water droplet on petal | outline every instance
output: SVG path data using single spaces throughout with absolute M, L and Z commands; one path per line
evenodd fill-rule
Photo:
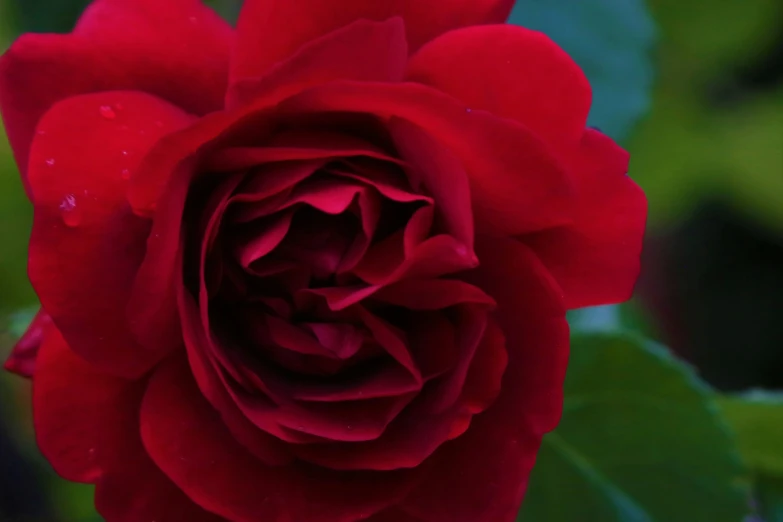
M 56 161 L 52 158 L 50 158 L 45 160 L 46 165 L 51 166 L 49 167 L 54 166 L 55 162 Z
M 122 169 L 121 174 L 122 179 L 124 180 L 128 180 L 130 177 L 130 170 L 128 169 Z
M 80 212 L 77 206 L 76 197 L 72 194 L 68 194 L 63 199 L 60 205 L 61 218 L 66 226 L 73 227 L 78 226 L 81 220 Z
M 116 114 L 114 110 L 111 106 L 106 105 L 102 105 L 99 110 L 102 117 L 108 120 L 112 120 L 116 118 Z
M 126 150 L 121 151 L 121 153 L 123 156 L 128 156 L 129 154 L 130 153 Z
M 42 136 L 46 134 L 46 131 L 42 130 L 38 130 L 37 133 L 37 135 Z
M 473 112 L 472 111 L 472 109 L 470 108 L 466 108 L 466 112 L 469 113 Z

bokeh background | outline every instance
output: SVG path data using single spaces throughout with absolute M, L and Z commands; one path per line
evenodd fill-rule
M 622 142 L 632 153 L 632 176 L 646 190 L 650 205 L 650 220 L 641 280 L 634 301 L 620 307 L 590 310 L 573 318 L 589 328 L 628 327 L 658 340 L 695 365 L 704 379 L 720 390 L 739 391 L 754 388 L 783 389 L 783 3 L 779 0 L 648 0 L 649 17 L 639 17 L 625 0 L 598 2 L 613 5 L 612 17 L 590 7 L 591 0 L 521 0 L 513 21 L 547 31 L 574 55 L 590 76 L 596 91 L 596 125 Z M 100 520 L 93 512 L 90 488 L 61 482 L 36 453 L 29 414 L 29 382 L 4 373 L 0 377 L 0 521 L 92 522 Z M 25 274 L 26 246 L 32 214 L 0 126 L 0 318 L 0 359 L 4 359 L 36 301 Z M 0 0 L 0 51 L 22 32 L 67 32 L 87 2 L 83 0 Z M 212 2 L 227 18 L 236 16 L 240 1 L 227 0 Z M 588 28 L 573 24 L 567 14 L 582 9 Z M 634 85 L 618 94 L 612 90 L 615 85 Z M 631 53 L 624 44 L 632 39 L 636 43 Z

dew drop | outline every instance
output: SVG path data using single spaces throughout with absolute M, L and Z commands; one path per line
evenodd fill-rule
M 46 131 L 42 130 L 38 130 L 37 133 L 37 135 L 42 136 L 46 134 Z
M 468 113 L 472 113 L 472 109 L 470 108 L 466 108 L 466 112 Z
M 80 212 L 77 206 L 76 197 L 72 194 L 68 194 L 63 199 L 60 205 L 61 218 L 66 226 L 73 227 L 78 226 L 81 220 Z
M 99 110 L 102 117 L 108 120 L 112 120 L 116 118 L 116 113 L 112 107 L 107 105 L 102 105 Z
M 121 174 L 122 179 L 124 180 L 128 180 L 130 177 L 130 170 L 128 169 L 122 169 Z
M 45 160 L 46 165 L 50 166 L 50 167 L 55 165 L 55 160 L 52 158 L 48 158 L 50 159 Z
M 121 151 L 122 156 L 123 156 L 127 157 L 129 154 L 130 153 L 126 150 L 122 150 L 124 151 Z

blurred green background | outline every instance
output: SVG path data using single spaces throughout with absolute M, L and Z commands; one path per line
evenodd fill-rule
M 599 329 L 602 322 L 614 321 L 659 340 L 696 365 L 704 378 L 721 390 L 736 391 L 759 387 L 783 389 L 783 150 L 783 3 L 779 0 L 648 0 L 654 26 L 644 21 L 639 27 L 631 14 L 609 23 L 596 17 L 593 33 L 566 33 L 570 27 L 557 16 L 567 17 L 574 3 L 521 0 L 514 22 L 554 28 L 552 36 L 570 51 L 590 75 L 596 89 L 596 109 L 607 120 L 605 131 L 619 139 L 632 153 L 631 176 L 643 186 L 650 201 L 650 222 L 642 276 L 635 301 L 618 309 L 590 311 L 581 318 Z M 29 383 L 4 373 L 0 377 L 0 460 L 3 464 L 0 489 L 0 521 L 86 522 L 95 520 L 89 488 L 60 481 L 35 452 L 29 416 Z M 36 300 L 25 275 L 26 247 L 32 214 L 3 135 L 0 142 L 0 317 L 34 306 Z M 21 32 L 67 32 L 86 3 L 82 0 L 0 0 L 0 49 L 5 49 Z M 601 40 L 622 49 L 622 42 L 613 41 L 622 30 L 657 43 L 640 47 L 642 55 L 623 56 L 621 52 L 580 60 L 579 51 Z M 614 84 L 635 83 L 637 97 L 624 99 L 599 83 L 611 72 Z M 4 359 L 12 344 L 13 334 L 8 326 L 0 331 L 0 358 Z M 235 16 L 240 2 L 227 0 L 211 2 L 228 18 Z M 630 121 L 613 119 L 611 109 L 619 103 L 629 103 Z

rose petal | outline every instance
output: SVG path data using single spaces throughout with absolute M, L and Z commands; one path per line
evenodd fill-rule
M 409 515 L 398 509 L 393 509 L 389 510 L 386 510 L 369 518 L 361 522 L 425 522 L 410 515 Z
M 227 522 L 224 518 L 204 510 L 187 497 L 151 460 L 144 450 L 138 432 L 135 431 L 133 451 L 126 449 L 127 458 L 122 467 L 102 477 L 95 487 L 95 505 L 98 512 L 105 520 L 113 522 L 136 522 L 140 520 L 161 521 L 214 522 Z
M 352 112 L 373 114 L 382 118 L 398 117 L 416 125 L 447 148 L 462 163 L 468 175 L 476 224 L 480 230 L 511 234 L 525 233 L 567 223 L 571 220 L 573 188 L 564 166 L 552 153 L 552 149 L 529 130 L 516 122 L 462 106 L 453 99 L 425 86 L 414 84 L 388 84 L 349 82 L 335 82 L 329 85 L 311 89 L 280 104 L 279 109 L 280 117 L 290 118 L 315 112 Z
M 432 392 L 431 405 L 433 411 L 439 413 L 445 411 L 456 403 L 461 394 L 476 353 L 484 340 L 488 322 L 485 310 L 476 307 L 466 306 L 459 306 L 453 311 L 456 317 L 455 336 L 457 342 L 455 348 L 458 354 L 456 364 L 451 371 L 436 383 Z M 493 336 L 490 342 L 495 343 L 497 336 Z M 500 338 L 502 347 L 502 335 Z
M 443 279 L 432 279 L 430 280 L 407 280 L 388 285 L 374 294 L 372 298 L 383 302 L 413 310 L 438 310 L 460 304 L 469 303 L 494 307 L 495 301 L 480 289 L 463 281 Z
M 411 473 L 336 473 L 299 464 L 278 468 L 270 468 L 251 458 L 247 452 L 233 440 L 222 424 L 221 420 L 199 393 L 186 364 L 181 361 L 173 361 L 159 368 L 152 377 L 141 410 L 141 433 L 146 447 L 153 459 L 178 486 L 199 505 L 235 522 L 256 522 L 260 519 L 271 522 L 302 520 L 310 522 L 355 522 L 397 503 L 410 487 Z
M 263 142 L 263 146 L 253 147 L 227 147 L 212 154 L 205 160 L 204 169 L 211 172 L 228 172 L 257 167 L 274 168 L 276 162 L 295 161 L 310 165 L 316 170 L 328 160 L 355 157 L 364 157 L 393 162 L 400 162 L 377 145 L 362 139 L 338 132 L 330 132 L 304 130 L 278 133 Z M 277 185 L 271 178 L 268 183 Z
M 145 255 L 135 274 L 127 305 L 127 313 L 132 331 L 143 345 L 161 350 L 168 346 L 177 346 L 181 344 L 182 334 L 176 300 L 176 287 L 183 285 L 181 269 L 178 264 L 181 247 L 181 239 L 184 209 L 189 186 L 193 175 L 193 165 L 189 161 L 177 166 L 170 180 L 170 186 L 161 202 L 160 210 L 156 214 L 147 242 Z
M 21 338 L 17 341 L 3 367 L 8 371 L 23 377 L 32 377 L 35 371 L 36 361 L 41 344 L 47 331 L 52 323 L 51 319 L 42 308 L 37 313 Z
M 318 402 L 331 402 L 365 400 L 376 398 L 397 396 L 419 391 L 422 387 L 405 370 L 396 365 L 386 365 L 376 372 L 369 371 L 358 377 L 344 380 L 338 383 L 310 384 L 304 383 L 296 385 L 292 391 L 292 398 L 303 401 Z
M 580 151 L 574 162 L 574 170 L 579 182 L 578 201 L 574 224 L 531 235 L 523 239 L 538 255 L 562 288 L 568 308 L 574 308 L 622 302 L 630 298 L 640 270 L 640 257 L 647 215 L 647 203 L 644 193 L 626 173 L 628 169 L 628 154 L 606 136 L 589 128 L 583 137 Z
M 479 348 L 481 352 L 476 355 L 476 342 L 463 343 L 461 348 L 448 344 L 441 348 L 462 351 L 459 357 L 468 367 L 475 358 L 477 368 L 474 372 L 471 368 L 468 381 L 464 380 L 464 371 L 458 371 L 452 381 L 442 385 L 436 381 L 430 384 L 415 401 L 392 422 L 378 439 L 364 442 L 297 445 L 293 450 L 299 457 L 322 466 L 340 470 L 390 470 L 419 467 L 445 442 L 461 435 L 469 427 L 471 416 L 487 408 L 497 396 L 505 364 L 503 337 L 496 326 L 492 325 Z M 415 335 L 421 341 L 445 340 L 438 339 L 425 329 L 417 328 Z M 436 331 L 445 332 L 443 325 L 429 318 L 430 324 L 436 325 Z M 421 343 L 421 348 L 433 349 L 432 344 Z M 464 381 L 467 385 L 465 390 L 458 390 Z M 452 389 L 456 387 L 456 395 L 451 395 Z M 476 372 L 486 372 L 480 376 Z
M 432 0 L 424 3 L 419 0 L 380 0 L 376 1 L 352 0 L 302 0 L 294 4 L 283 0 L 247 0 L 244 4 L 238 23 L 238 39 L 236 51 L 232 59 L 232 78 L 254 77 L 264 74 L 276 63 L 289 58 L 307 43 L 361 19 L 381 21 L 394 16 L 403 16 L 409 46 L 414 50 L 430 39 L 449 30 L 470 25 L 504 22 L 514 4 L 513 0 Z
M 50 328 L 42 345 L 36 376 L 33 383 L 33 407 L 37 441 L 42 452 L 60 475 L 70 480 L 96 483 L 96 508 L 105 518 L 114 522 L 134 522 L 140 520 L 185 520 L 197 522 L 219 522 L 223 520 L 198 508 L 154 466 L 142 447 L 137 416 L 146 381 L 129 381 L 100 373 L 69 350 L 57 329 Z
M 496 115 L 517 120 L 554 146 L 572 146 L 578 143 L 584 130 L 591 103 L 591 91 L 589 83 L 579 67 L 565 52 L 544 34 L 513 25 L 464 28 L 444 34 L 426 45 L 411 59 L 407 76 L 409 80 L 432 86 L 460 100 L 473 109 L 486 110 Z
M 287 212 L 263 222 L 262 227 L 252 226 L 245 232 L 250 238 L 245 241 L 238 240 L 235 250 L 235 257 L 242 267 L 247 268 L 255 261 L 261 259 L 277 247 L 283 240 L 290 229 L 293 212 Z
M 0 60 L 0 103 L 6 130 L 22 175 L 26 176 L 29 149 L 38 121 L 49 108 L 59 101 L 76 95 L 101 91 L 136 90 L 151 93 L 196 114 L 203 114 L 221 108 L 227 80 L 229 46 L 233 39 L 233 29 L 198 0 L 173 0 L 162 3 L 152 0 L 101 0 L 95 2 L 87 9 L 73 33 L 66 35 L 49 35 L 27 34 L 17 40 Z
M 133 215 L 126 201 L 127 177 L 133 175 L 141 158 L 158 137 L 191 121 L 191 117 L 161 99 L 140 93 L 118 91 L 73 97 L 58 104 L 44 116 L 39 127 L 47 132 L 33 142 L 30 156 L 29 179 L 33 195 L 35 214 L 30 244 L 28 273 L 43 306 L 75 352 L 107 372 L 125 376 L 139 376 L 174 346 L 148 346 L 135 343 L 126 318 L 126 307 L 134 277 L 144 256 L 150 222 Z
M 477 238 L 477 252 L 483 264 L 470 275 L 469 281 L 483 289 L 498 302 L 497 318 L 506 338 L 508 365 L 499 398 L 483 413 L 476 416 L 465 434 L 441 448 L 436 454 L 426 479 L 400 507 L 423 520 L 447 520 L 455 522 L 473 522 L 480 520 L 511 522 L 515 520 L 542 436 L 557 425 L 562 409 L 562 387 L 568 358 L 568 327 L 558 287 L 532 252 L 512 239 Z
M 182 315 L 182 329 L 192 374 L 202 394 L 219 413 L 226 427 L 238 442 L 254 456 L 271 465 L 288 464 L 291 460 L 290 453 L 281 441 L 261 430 L 246 418 L 229 394 L 214 362 L 210 357 L 211 347 L 201 324 L 196 304 L 192 297 L 180 286 L 177 294 L 178 302 Z
M 123 449 L 124 441 L 132 440 L 134 429 L 133 410 L 137 407 L 144 390 L 143 382 L 129 381 L 101 373 L 71 351 L 56 328 L 49 328 L 38 356 L 36 377 L 33 382 L 33 410 L 37 441 L 40 449 L 57 473 L 69 480 L 90 483 L 97 481 L 104 473 L 124 460 Z
M 256 74 L 238 74 L 235 69 L 232 73 L 237 80 L 230 86 L 225 103 L 229 107 L 237 107 L 249 102 L 265 91 L 272 89 L 281 89 L 292 95 L 306 88 L 336 80 L 378 81 L 399 82 L 404 75 L 408 54 L 405 38 L 405 28 L 400 18 L 393 18 L 382 22 L 375 22 L 367 20 L 358 20 L 333 32 L 307 42 L 289 59 L 278 64 L 271 75 L 255 61 L 247 65 L 236 63 L 243 58 L 241 47 L 235 57 L 234 68 L 244 68 L 246 73 L 256 70 Z M 269 47 L 269 40 L 265 40 L 265 48 Z M 254 79 L 247 79 L 249 75 L 259 77 Z
M 473 251 L 474 228 L 469 181 L 463 166 L 452 153 L 417 126 L 401 119 L 393 118 L 389 123 L 390 131 L 401 156 L 409 166 L 409 170 L 435 202 L 435 209 L 442 222 L 444 232 L 448 233 L 464 244 L 468 251 Z

